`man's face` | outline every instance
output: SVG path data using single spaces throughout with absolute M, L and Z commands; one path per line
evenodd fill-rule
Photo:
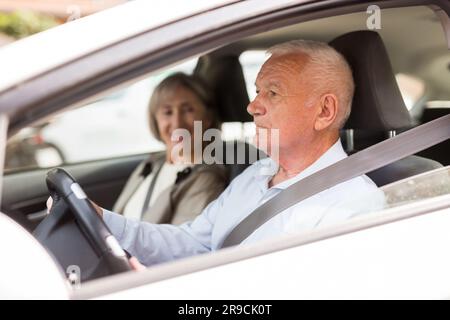
M 257 96 L 249 105 L 247 110 L 254 118 L 257 133 L 255 139 L 256 145 L 264 149 L 265 137 L 261 134 L 269 131 L 269 137 L 272 130 L 279 129 L 279 151 L 308 146 L 308 142 L 312 141 L 314 130 L 314 118 L 315 120 L 314 108 L 308 107 L 306 104 L 311 95 L 311 89 L 303 72 L 303 69 L 307 60 L 306 56 L 297 55 L 285 55 L 272 57 L 265 62 L 260 71 L 257 77 L 256 84 Z M 270 155 L 272 150 L 266 150 Z

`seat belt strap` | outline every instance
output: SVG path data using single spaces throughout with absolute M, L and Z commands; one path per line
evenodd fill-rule
M 160 172 L 165 162 L 163 161 L 157 168 L 155 171 L 153 176 L 148 190 L 144 201 L 141 213 L 141 220 L 150 205 L 150 201 L 153 194 L 153 191 L 155 186 Z
M 228 235 L 223 242 L 222 247 L 227 247 L 238 245 L 263 224 L 278 214 L 298 203 L 320 192 L 346 181 L 377 169 L 446 140 L 450 138 L 450 115 L 445 116 L 419 126 L 358 152 L 319 171 L 295 183 L 256 209 L 240 222 Z

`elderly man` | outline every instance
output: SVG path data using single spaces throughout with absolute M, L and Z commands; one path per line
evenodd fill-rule
M 248 106 L 248 112 L 253 116 L 257 129 L 279 130 L 278 159 L 269 158 L 258 161 L 233 180 L 226 190 L 194 220 L 179 226 L 151 224 L 127 219 L 120 215 L 103 210 L 103 218 L 124 249 L 138 258 L 141 263 L 148 265 L 220 249 L 225 238 L 240 222 L 262 204 L 297 181 L 346 157 L 339 138 L 339 130 L 349 116 L 354 87 L 351 71 L 344 58 L 327 44 L 309 41 L 291 41 L 269 49 L 271 56 L 263 65 L 256 80 L 257 96 Z M 281 234 L 296 233 L 348 219 L 371 206 L 379 204 L 379 198 L 371 196 L 362 202 L 357 203 L 356 199 L 377 193 L 377 186 L 367 176 L 360 176 L 317 194 L 291 207 L 272 218 L 252 233 L 242 244 L 247 244 Z M 257 134 L 256 143 L 262 138 Z

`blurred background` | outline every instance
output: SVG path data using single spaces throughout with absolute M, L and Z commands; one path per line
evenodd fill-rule
M 50 28 L 91 14 L 117 5 L 126 2 L 126 0 L 0 0 L 0 47 L 19 39 Z
M 154 88 L 162 79 L 175 72 L 192 73 L 197 63 L 197 58 L 193 58 L 155 73 L 144 79 L 76 109 L 70 110 L 23 129 L 8 140 L 4 168 L 6 173 L 24 169 L 47 168 L 65 164 L 72 164 L 163 150 L 165 146 L 152 136 L 148 128 L 147 109 L 149 99 Z M 54 27 L 134 0 L 0 0 L 0 50 L 13 42 Z M 266 58 L 265 51 L 244 53 L 241 59 L 245 75 L 248 79 L 250 98 L 254 96 L 253 83 L 259 68 Z M 222 139 L 227 140 L 239 139 L 251 142 L 255 131 L 253 123 L 224 123 L 222 127 Z

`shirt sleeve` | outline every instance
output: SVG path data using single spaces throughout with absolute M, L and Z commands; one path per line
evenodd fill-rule
M 103 218 L 106 224 L 123 248 L 138 259 L 144 265 L 149 266 L 154 264 L 173 260 L 198 254 L 210 252 L 212 247 L 211 240 L 213 225 L 217 212 L 221 209 L 222 200 L 218 199 L 208 205 L 200 215 L 194 220 L 178 226 L 167 224 L 153 224 L 132 219 L 128 219 L 119 214 L 103 209 Z
M 122 247 L 139 260 L 144 265 L 149 266 L 154 264 L 173 260 L 194 255 L 205 253 L 215 250 L 212 239 L 213 231 L 219 228 L 223 234 L 228 230 L 222 230 L 228 226 L 216 225 L 217 217 L 230 212 L 230 208 L 225 209 L 225 203 L 238 203 L 231 195 L 241 193 L 233 186 L 242 184 L 240 179 L 249 179 L 242 175 L 234 179 L 231 183 L 216 200 L 212 201 L 193 221 L 187 222 L 179 226 L 167 224 L 153 224 L 132 219 L 128 219 L 118 214 L 105 210 L 103 213 L 103 218 L 106 224 L 117 239 Z M 240 219 L 242 216 L 238 216 L 230 219 Z M 232 226 L 234 221 L 227 221 Z M 249 175 L 248 168 L 245 172 Z

